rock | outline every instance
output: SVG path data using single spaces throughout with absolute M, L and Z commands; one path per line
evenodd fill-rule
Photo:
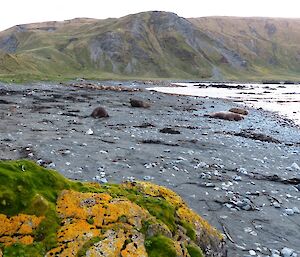
M 240 176 L 235 176 L 233 179 L 236 181 L 241 181 L 242 179 L 242 177 Z
M 294 162 L 290 167 L 291 170 L 300 171 L 300 168 L 298 164 Z
M 274 203 L 273 201 L 273 206 L 276 208 L 281 208 L 281 206 L 279 202 L 275 201 Z
M 255 256 L 256 254 L 257 253 L 253 250 L 249 250 L 249 254 L 252 256 Z
M 239 121 L 244 119 L 245 118 L 241 115 L 236 113 L 230 112 L 214 112 L 216 113 L 212 113 L 205 116 L 208 116 L 212 118 L 221 119 L 231 121 Z
M 167 128 L 160 129 L 159 132 L 169 134 L 181 134 L 180 131 L 178 131 L 172 128 L 166 127 Z
M 140 100 L 134 99 L 130 99 L 130 103 L 132 107 L 143 108 L 148 108 L 150 107 L 150 103 Z
M 282 256 L 285 257 L 289 257 L 293 256 L 294 250 L 286 247 L 284 247 L 281 251 Z
M 284 213 L 291 216 L 294 215 L 294 210 L 289 208 L 286 208 L 284 211 Z
M 106 110 L 102 107 L 98 107 L 94 109 L 91 115 L 91 117 L 96 118 L 104 118 L 109 117 L 109 116 Z
M 294 207 L 291 209 L 295 212 L 293 213 L 300 214 L 300 211 L 298 207 Z
M 243 115 L 248 115 L 248 111 L 246 109 L 240 108 L 232 108 L 228 111 L 231 112 Z
M 281 256 L 275 253 L 274 253 L 270 256 L 273 257 L 279 257 Z
M 92 129 L 88 129 L 86 132 L 87 135 L 93 135 L 94 133 Z
M 164 187 L 147 182 L 129 182 L 118 185 L 101 185 L 96 183 L 78 182 L 69 180 L 53 170 L 48 170 L 33 162 L 24 160 L 25 161 L 0 161 L 0 188 L 7 194 L 0 194 L 0 203 L 7 203 L 1 205 L 0 224 L 0 233 L 1 251 L 19 253 L 21 246 L 22 254 L 17 256 L 34 256 L 38 257 L 63 256 L 126 256 L 130 257 L 139 256 L 156 256 L 157 252 L 167 257 L 169 252 L 176 257 L 187 257 L 190 245 L 197 254 L 197 256 L 216 257 L 226 257 L 226 247 L 223 235 L 186 205 L 184 201 L 174 192 Z M 21 171 L 21 165 L 27 169 L 26 177 Z M 30 214 L 21 214 L 30 207 Z M 99 180 L 104 179 L 103 174 L 95 178 Z M 57 239 L 53 245 L 53 235 Z M 12 171 L 14 175 L 12 180 L 11 175 Z

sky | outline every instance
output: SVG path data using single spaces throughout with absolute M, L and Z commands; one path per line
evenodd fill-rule
M 174 12 L 183 17 L 223 16 L 283 17 L 300 18 L 300 0 L 146 0 L 107 0 L 103 1 L 99 0 L 0 0 L 1 15 L 0 18 L 0 31 L 18 24 L 47 21 L 58 21 L 80 17 L 98 18 L 101 19 L 112 17 L 119 17 L 138 12 L 154 10 Z

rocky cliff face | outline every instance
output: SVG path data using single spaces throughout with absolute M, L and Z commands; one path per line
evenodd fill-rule
M 106 75 L 111 77 L 115 76 L 155 78 L 215 78 L 225 79 L 236 78 L 283 77 L 297 78 L 300 70 L 300 50 L 298 43 L 300 38 L 299 19 L 229 18 L 218 17 L 187 19 L 180 17 L 173 13 L 163 12 L 147 12 L 130 15 L 117 19 L 98 20 L 90 19 L 78 19 L 62 22 L 52 22 L 36 24 L 20 25 L 0 33 L 0 77 L 17 76 L 44 76 L 49 78 L 82 76 L 100 78 Z M 7 62 L 7 53 L 17 62 Z
M 188 257 L 203 256 L 226 256 L 226 250 L 222 235 L 186 205 L 181 198 L 169 189 L 149 183 L 142 182 L 114 185 L 84 184 L 67 180 L 56 172 L 45 169 L 29 161 L 0 161 L 0 256 L 111 256 L 135 257 L 148 256 Z

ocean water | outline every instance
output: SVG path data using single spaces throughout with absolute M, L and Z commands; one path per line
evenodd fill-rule
M 300 84 L 244 84 L 222 83 L 174 83 L 169 87 L 160 87 L 148 88 L 152 90 L 165 93 L 196 96 L 214 98 L 229 99 L 236 102 L 241 102 L 241 104 L 249 106 L 253 108 L 261 108 L 265 110 L 274 112 L 286 118 L 293 120 L 296 124 L 300 125 Z

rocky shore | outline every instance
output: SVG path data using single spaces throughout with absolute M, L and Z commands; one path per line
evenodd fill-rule
M 166 186 L 179 194 L 192 208 L 227 236 L 228 256 L 299 256 L 300 252 L 300 157 L 300 135 L 298 127 L 267 112 L 251 109 L 246 117 L 239 121 L 228 121 L 207 117 L 206 114 L 218 111 L 226 111 L 239 105 L 230 101 L 164 94 L 143 90 L 150 85 L 126 83 L 120 82 L 117 86 L 134 88 L 138 90 L 122 90 L 49 84 L 15 85 L 0 84 L 0 153 L 1 159 L 13 159 L 28 158 L 46 167 L 53 168 L 69 178 L 81 181 L 93 181 L 101 183 L 119 183 L 125 180 L 129 181 L 142 180 Z M 90 116 L 94 109 L 99 106 L 104 107 L 110 117 L 97 119 Z M 130 103 L 131 97 L 150 103 L 150 108 L 133 108 Z M 108 86 L 116 86 L 114 82 Z

